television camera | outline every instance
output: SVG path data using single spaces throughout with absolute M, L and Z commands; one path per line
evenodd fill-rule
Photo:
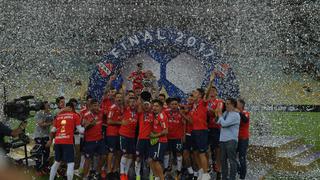
M 9 102 L 5 103 L 4 106 L 4 113 L 7 118 L 12 118 L 21 121 L 20 126 L 26 126 L 27 120 L 29 116 L 31 111 L 39 111 L 41 107 L 43 104 L 43 102 L 35 100 L 34 96 L 24 96 Z M 30 138 L 25 134 L 25 129 L 22 134 L 20 134 L 18 138 L 5 143 L 4 147 L 3 147 L 6 152 L 9 153 L 11 149 L 19 148 L 20 147 L 24 146 L 25 156 L 26 157 L 20 160 L 26 160 L 26 164 L 28 167 L 28 158 L 31 158 L 27 156 L 27 149 L 26 145 L 30 142 Z

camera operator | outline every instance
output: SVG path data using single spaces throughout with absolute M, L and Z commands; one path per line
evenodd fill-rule
M 0 148 L 5 149 L 5 145 L 4 138 L 6 136 L 18 137 L 19 135 L 23 133 L 23 131 L 25 128 L 27 124 L 26 122 L 21 122 L 21 123 L 18 128 L 12 130 L 12 129 L 1 122 L 0 123 Z
M 46 168 L 48 168 L 48 160 L 50 153 L 50 148 L 45 147 L 46 144 L 49 140 L 50 127 L 52 124 L 53 120 L 53 116 L 51 112 L 50 111 L 50 107 L 48 102 L 44 101 L 40 108 L 40 112 L 39 110 L 35 115 L 36 127 L 34 131 L 34 138 L 36 145 L 40 145 L 42 150 L 43 154 L 42 158 L 37 158 L 36 162 L 36 166 L 37 176 L 41 176 L 45 174 Z

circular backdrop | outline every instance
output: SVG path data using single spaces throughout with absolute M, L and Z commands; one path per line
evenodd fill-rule
M 157 78 L 160 89 L 164 89 L 169 96 L 177 96 L 184 99 L 188 93 L 199 87 L 206 87 L 213 70 L 217 71 L 216 75 L 215 84 L 218 89 L 219 96 L 224 99 L 227 97 L 239 97 L 239 89 L 234 72 L 228 63 L 222 61 L 214 45 L 209 44 L 206 40 L 191 34 L 187 32 L 179 31 L 175 29 L 154 29 L 152 30 L 144 30 L 123 38 L 117 43 L 113 47 L 110 52 L 105 55 L 100 63 L 98 63 L 91 76 L 89 82 L 88 93 L 98 100 L 102 98 L 105 86 L 108 81 L 110 76 L 116 71 L 121 71 L 124 79 L 129 76 L 130 72 L 135 71 L 137 62 L 143 62 L 145 70 L 152 70 Z M 125 80 L 126 88 L 130 89 L 131 84 Z

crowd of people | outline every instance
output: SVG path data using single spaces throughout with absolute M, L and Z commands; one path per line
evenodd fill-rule
M 151 71 L 144 71 L 140 62 L 136 70 L 128 78 L 133 84 L 132 90 L 124 90 L 121 86 L 113 87 L 115 76 L 111 77 L 106 87 L 105 93 L 101 102 L 88 95 L 80 111 L 77 111 L 77 100 L 71 99 L 65 104 L 65 97 L 59 97 L 55 100 L 59 108 L 51 113 L 48 102 L 43 105 L 42 110 L 37 113 L 35 117 L 37 124 L 35 131 L 35 143 L 45 146 L 45 156 L 36 165 L 37 172 L 41 175 L 47 171 L 50 175 L 50 180 L 54 179 L 61 164 L 67 167 L 66 175 L 69 180 L 73 179 L 75 169 L 79 169 L 82 179 L 89 179 L 93 175 L 106 179 L 118 179 L 125 180 L 134 178 L 138 180 L 147 175 L 150 179 L 161 180 L 165 179 L 166 174 L 173 173 L 176 179 L 180 179 L 182 175 L 188 179 L 210 180 L 210 171 L 215 171 L 217 175 L 216 179 L 235 179 L 238 172 L 241 180 L 246 178 L 246 155 L 249 139 L 249 113 L 245 109 L 245 102 L 241 99 L 228 98 L 224 100 L 218 98 L 218 89 L 213 85 L 214 77 L 212 77 L 206 90 L 200 88 L 196 89 L 189 94 L 187 99 L 183 100 L 176 97 L 169 97 L 159 92 Z M 47 160 L 50 153 L 50 146 L 54 143 L 54 163 L 49 169 Z M 128 176 L 130 167 L 134 169 L 135 177 Z

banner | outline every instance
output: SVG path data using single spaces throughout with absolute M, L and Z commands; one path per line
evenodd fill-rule
M 274 111 L 285 112 L 320 112 L 320 105 L 247 105 L 248 112 L 249 111 L 265 111 L 270 112 Z

